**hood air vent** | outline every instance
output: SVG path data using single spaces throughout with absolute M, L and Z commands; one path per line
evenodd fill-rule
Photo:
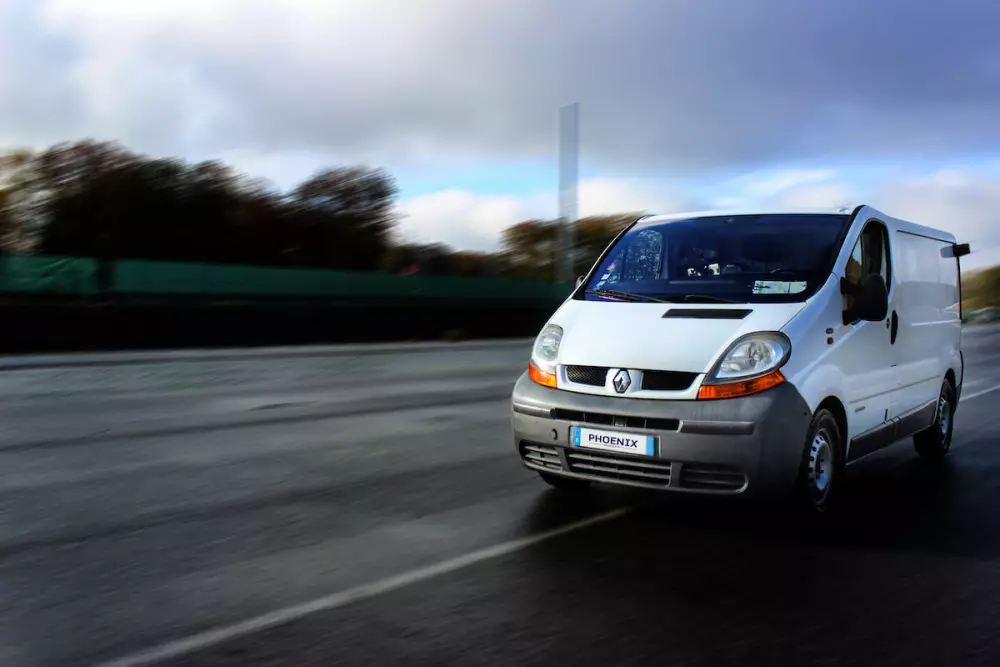
M 741 320 L 748 316 L 752 311 L 751 309 L 702 309 L 688 308 L 676 309 L 668 309 L 664 314 L 662 318 L 701 319 L 734 320 Z

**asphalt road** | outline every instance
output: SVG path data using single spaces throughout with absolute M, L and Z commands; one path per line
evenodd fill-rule
M 767 510 L 609 490 L 578 499 L 560 497 L 518 464 L 510 442 L 507 397 L 528 353 L 524 342 L 375 354 L 122 363 L 0 370 L 0 664 L 5 665 L 621 665 L 1000 665 L 1000 354 L 1000 326 L 966 329 L 967 378 L 951 455 L 939 470 L 921 464 L 906 441 L 853 468 L 845 504 L 834 521 L 808 524 Z

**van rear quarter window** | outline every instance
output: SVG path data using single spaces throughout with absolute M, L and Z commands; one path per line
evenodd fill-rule
M 697 296 L 743 302 L 776 302 L 801 301 L 810 297 L 829 275 L 851 216 L 836 214 L 763 214 L 756 215 L 709 216 L 670 221 L 641 221 L 618 240 L 605 256 L 587 284 L 586 291 L 615 290 L 656 298 Z M 584 293 L 578 297 L 589 300 L 606 300 L 600 295 Z

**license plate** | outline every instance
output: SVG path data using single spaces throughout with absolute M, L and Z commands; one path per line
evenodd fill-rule
M 570 435 L 571 444 L 575 447 L 595 449 L 640 455 L 651 456 L 655 455 L 656 438 L 652 436 L 611 431 L 581 427 L 572 427 Z

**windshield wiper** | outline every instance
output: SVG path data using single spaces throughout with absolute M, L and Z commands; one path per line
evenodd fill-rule
M 644 295 L 615 290 L 603 289 L 597 290 L 586 290 L 586 294 L 610 298 L 614 298 L 626 301 L 641 301 L 661 303 L 667 303 L 668 301 Z
M 712 295 L 698 294 L 688 294 L 681 296 L 671 297 L 665 301 L 671 302 L 695 302 L 722 303 L 733 304 L 742 302 Z

